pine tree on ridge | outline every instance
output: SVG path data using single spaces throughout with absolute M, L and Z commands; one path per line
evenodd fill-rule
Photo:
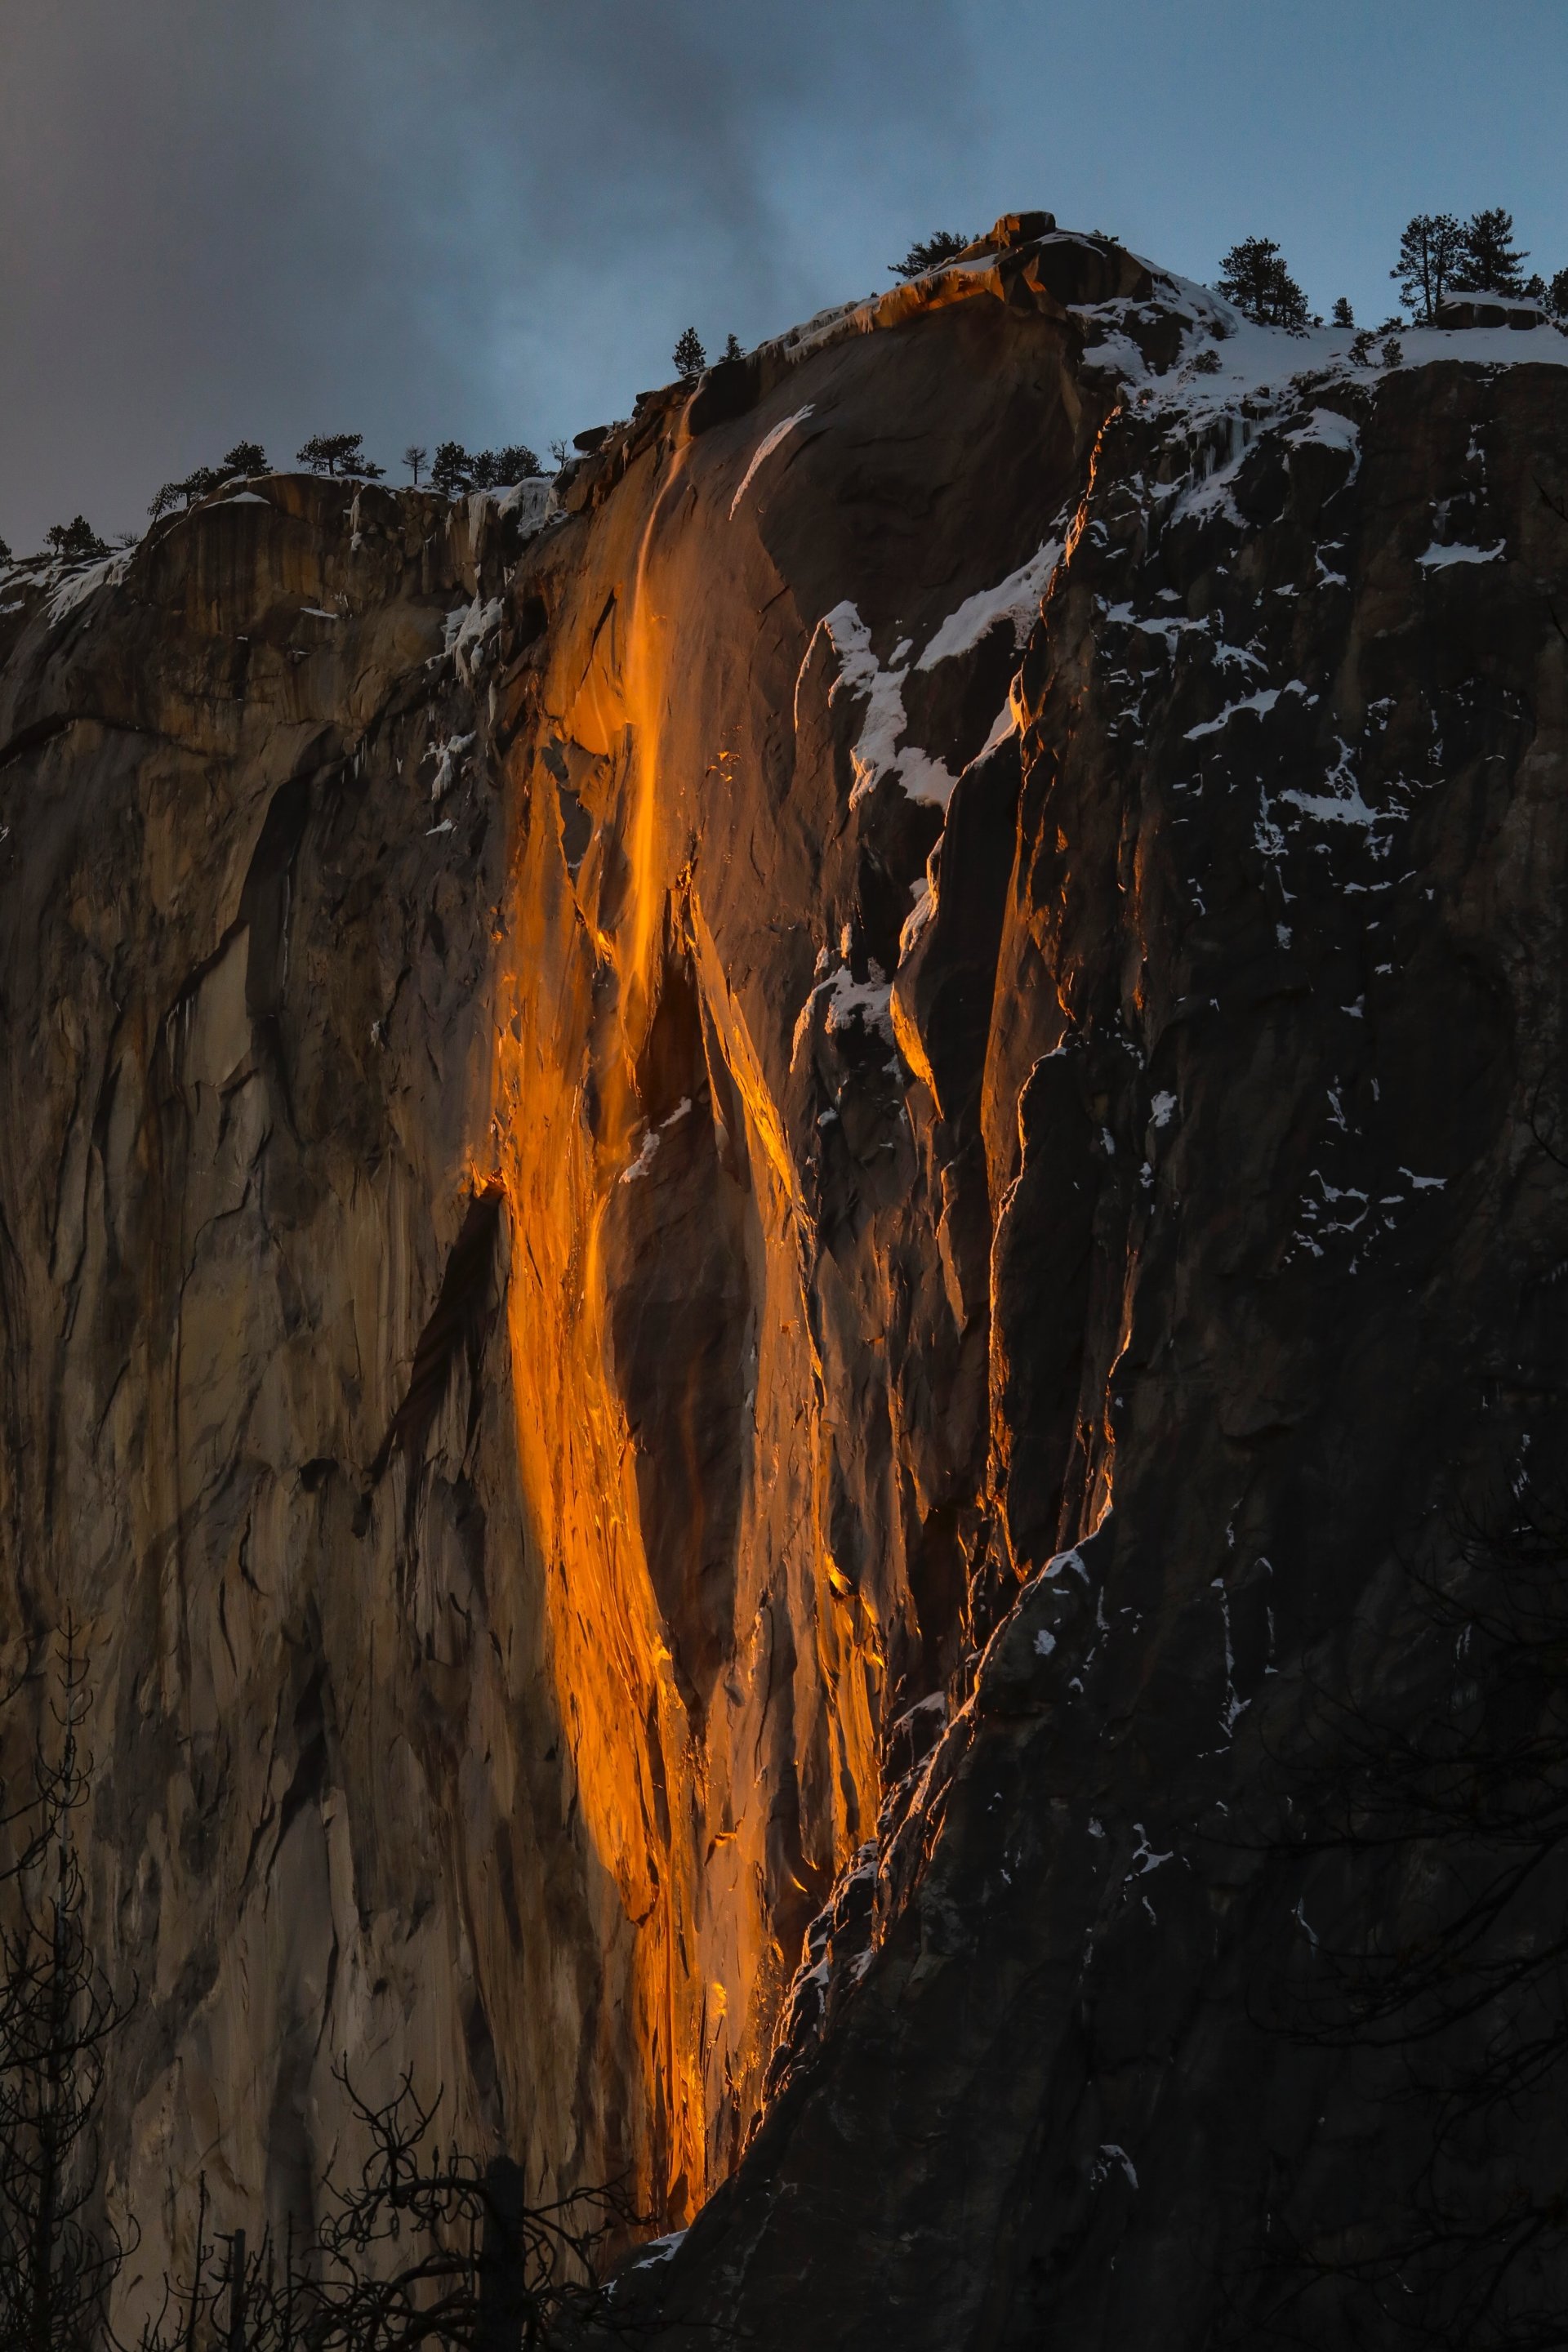
M 1468 293 L 1489 293 L 1518 299 L 1526 294 L 1521 266 L 1529 253 L 1513 249 L 1513 215 L 1500 206 L 1477 211 L 1463 226 L 1458 260 L 1452 279 L 1453 291 Z
M 1457 273 L 1464 254 L 1466 232 L 1452 214 L 1421 214 L 1412 216 L 1402 233 L 1397 258 L 1389 275 L 1398 283 L 1401 299 L 1418 324 L 1435 324 L 1447 292 L 1458 286 Z
M 700 374 L 706 364 L 706 352 L 694 326 L 687 326 L 678 340 L 672 354 L 672 362 L 679 376 L 684 379 Z
M 1305 294 L 1288 270 L 1279 245 L 1271 238 L 1255 236 L 1239 241 L 1224 255 L 1217 291 L 1255 323 L 1297 331 L 1306 326 L 1309 312 Z
M 891 274 L 906 281 L 921 275 L 957 257 L 974 240 L 965 233 L 939 229 L 926 238 L 913 241 L 903 259 L 889 266 Z

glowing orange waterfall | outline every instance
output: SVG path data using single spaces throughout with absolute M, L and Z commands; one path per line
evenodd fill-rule
M 597 2077 L 613 2080 L 615 2047 L 636 2049 L 642 2080 L 626 2084 L 627 2113 L 601 2119 L 607 2154 L 633 2164 L 647 2200 L 679 2220 L 730 2167 L 756 2101 L 781 1995 L 799 1956 L 801 1928 L 874 1819 L 884 1636 L 874 1608 L 835 1568 L 826 1496 L 832 1440 L 805 1282 L 810 1229 L 782 1109 L 706 918 L 695 858 L 703 790 L 722 787 L 723 765 L 690 734 L 689 646 L 679 626 L 692 533 L 665 528 L 693 496 L 678 450 L 636 529 L 602 520 L 600 564 L 552 617 L 542 716 L 511 774 L 516 819 L 495 1087 L 495 1132 L 512 1227 L 509 1307 L 520 1451 L 577 1801 L 601 1867 L 605 1988 Z M 709 1326 L 660 1337 L 646 1298 L 629 1332 L 624 1301 L 709 1238 L 668 1224 L 691 1215 L 672 1171 L 679 1161 L 701 1226 L 727 1234 Z M 735 1426 L 718 1470 L 702 1360 L 729 1349 L 721 1404 Z M 575 799 L 593 821 L 574 868 L 560 812 Z M 657 1479 L 676 1480 L 681 1507 L 667 1509 Z M 658 1416 L 657 1449 L 640 1424 Z

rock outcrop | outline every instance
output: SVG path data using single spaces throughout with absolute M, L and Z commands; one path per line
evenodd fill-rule
M 69 1604 L 90 1624 L 97 1671 L 94 1902 L 142 1990 L 113 2086 L 112 2197 L 149 2216 L 204 2167 L 216 2198 L 303 2209 L 342 2128 L 334 2059 L 388 2086 L 405 2064 L 546 2193 L 624 2170 L 680 2246 L 624 2284 L 662 2341 L 917 2347 L 1204 2343 L 1274 2214 L 1299 2238 L 1334 2226 L 1368 2143 L 1344 2056 L 1268 2032 L 1256 1998 L 1300 1941 L 1299 1876 L 1226 1828 L 1338 1658 L 1376 1654 L 1397 1563 L 1453 1494 L 1561 1428 L 1562 1029 L 1568 344 L 1552 331 L 1409 334 L 1399 368 L 1353 368 L 1335 337 L 1261 331 L 1112 246 L 1018 215 L 961 262 L 647 400 L 554 485 L 468 502 L 278 477 L 219 493 L 106 567 L 0 582 L 0 962 L 7 1094 L 0 1145 L 5 1607 L 18 1659 Z

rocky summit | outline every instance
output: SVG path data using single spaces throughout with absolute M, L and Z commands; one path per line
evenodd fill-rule
M 221 2227 L 309 2211 L 349 2122 L 340 2065 L 380 2098 L 409 2070 L 468 2147 L 513 2157 L 540 2200 L 616 2178 L 641 2213 L 611 2302 L 649 2346 L 1171 2352 L 1339 2326 L 1405 2263 L 1436 2128 L 1410 2050 L 1377 2041 L 1365 1969 L 1447 1929 L 1430 1821 L 1379 1839 L 1321 1792 L 1403 1738 L 1452 1558 L 1564 1433 L 1568 336 L 1520 320 L 1405 331 L 1398 346 L 1254 326 L 1207 291 L 1038 214 L 1013 215 L 957 260 L 651 395 L 554 479 L 461 499 L 295 475 L 227 483 L 105 563 L 0 572 L 0 1626 L 13 1681 L 68 1611 L 85 1631 L 94 1769 L 83 1842 L 95 1935 L 136 1993 L 105 2082 L 105 2200 L 142 2231 L 120 2304 L 181 2244 L 198 2174 Z M 1479 2124 L 1465 2144 L 1467 2214 L 1508 2210 L 1516 2144 Z M 1519 1890 L 1509 1950 L 1561 1931 L 1558 1848 Z M 28 1740 L 28 1684 L 6 1710 L 11 1769 Z

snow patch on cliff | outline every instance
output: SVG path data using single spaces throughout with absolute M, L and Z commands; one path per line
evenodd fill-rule
M 46 621 L 50 627 L 58 625 L 101 588 L 118 585 L 125 577 L 135 550 L 125 550 L 79 571 L 67 574 L 51 594 L 46 609 Z
M 657 1154 L 662 1136 L 689 1115 L 692 1108 L 692 1098 L 685 1096 L 657 1128 L 650 1127 L 646 1130 L 637 1157 L 621 1173 L 619 1181 L 624 1185 L 647 1174 Z
M 688 2232 L 683 2229 L 647 2242 L 626 2264 L 627 2273 L 667 2263 L 676 2256 Z M 616 2283 L 614 2279 L 608 2283 L 605 2292 L 613 2294 Z
M 1146 359 L 1134 332 L 1139 304 L 1121 301 L 1075 308 L 1093 338 L 1086 346 L 1085 360 L 1116 375 L 1140 414 L 1179 419 L 1215 438 L 1217 459 L 1200 469 L 1214 486 L 1203 491 L 1198 503 L 1224 503 L 1230 477 L 1252 439 L 1307 393 L 1332 393 L 1337 384 L 1373 388 L 1390 374 L 1453 361 L 1490 370 L 1522 364 L 1568 366 L 1568 334 L 1546 323 L 1531 329 L 1441 329 L 1412 325 L 1375 340 L 1365 362 L 1357 359 L 1353 330 L 1316 325 L 1295 331 L 1256 324 L 1205 286 L 1155 270 L 1164 300 L 1188 321 L 1182 354 L 1174 367 L 1158 367 Z M 1319 404 L 1295 421 L 1286 439 L 1293 448 L 1312 442 L 1353 453 L 1352 479 L 1360 464 L 1359 431 L 1353 419 Z M 1391 346 L 1398 354 L 1392 365 L 1384 354 Z
M 1504 559 L 1506 543 L 1500 541 L 1494 546 L 1484 548 L 1461 544 L 1432 546 L 1417 559 L 1420 568 L 1436 570 L 1457 565 L 1484 563 Z
M 939 902 L 938 892 L 931 880 L 930 859 L 926 871 L 912 886 L 914 906 L 901 926 L 899 941 L 900 964 L 910 953 L 919 939 L 935 915 Z
M 1307 417 L 1285 436 L 1288 445 L 1293 446 L 1318 445 L 1353 453 L 1360 458 L 1360 427 L 1354 419 L 1339 411 L 1315 406 Z
M 848 805 L 858 807 L 885 776 L 894 776 L 909 798 L 946 809 L 957 780 L 941 761 L 921 748 L 901 743 L 907 722 L 902 698 L 904 682 L 910 673 L 910 640 L 901 638 L 893 649 L 890 665 L 884 668 L 872 650 L 870 633 L 853 603 L 846 599 L 821 618 L 810 639 L 797 676 L 795 706 L 798 729 L 800 688 L 819 637 L 825 634 L 837 658 L 839 673 L 827 697 L 830 709 L 842 688 L 865 701 L 868 709 L 859 738 L 850 754 L 855 779 Z
M 446 615 L 444 629 L 444 652 L 451 656 L 462 682 L 470 688 L 491 656 L 491 641 L 499 631 L 504 614 L 504 602 L 500 596 L 485 601 L 477 595 L 468 605 L 456 608 Z
M 435 759 L 437 766 L 430 796 L 432 805 L 436 804 L 462 775 L 466 767 L 468 755 L 476 740 L 475 733 L 448 736 L 429 745 L 424 756 L 426 760 Z
M 1001 622 L 1012 623 L 1016 649 L 1023 650 L 1062 553 L 1062 541 L 1051 537 L 1025 563 L 994 587 L 976 592 L 963 602 L 931 637 L 915 667 L 927 672 L 944 660 L 969 653 Z
M 1354 825 L 1370 829 L 1391 821 L 1396 811 L 1373 809 L 1363 797 L 1351 751 L 1342 739 L 1336 738 L 1340 757 L 1324 780 L 1326 789 L 1321 793 L 1310 793 L 1295 787 L 1288 788 L 1279 795 L 1283 801 L 1321 822 Z
M 1186 740 L 1194 740 L 1223 731 L 1234 718 L 1247 713 L 1258 716 L 1265 716 L 1276 707 L 1284 689 L 1268 688 L 1226 706 L 1215 719 L 1198 724 L 1186 730 Z
M 499 491 L 483 491 L 474 495 L 491 503 L 498 517 L 515 519 L 524 538 L 535 535 L 547 522 L 559 519 L 562 513 L 554 479 L 549 477 L 531 477 Z
M 760 467 L 794 429 L 815 413 L 815 404 L 807 403 L 772 428 L 763 437 L 752 456 L 742 478 L 733 496 L 729 511 L 730 520 L 733 520 L 750 486 Z
M 897 1050 L 890 1009 L 891 986 L 874 960 L 868 966 L 868 980 L 857 982 L 847 966 L 836 970 L 813 985 L 797 1016 L 792 1037 L 790 1069 L 793 1074 L 810 1030 L 813 1014 L 819 999 L 826 999 L 825 1027 L 827 1034 L 837 1035 L 854 1023 L 874 1030 Z

